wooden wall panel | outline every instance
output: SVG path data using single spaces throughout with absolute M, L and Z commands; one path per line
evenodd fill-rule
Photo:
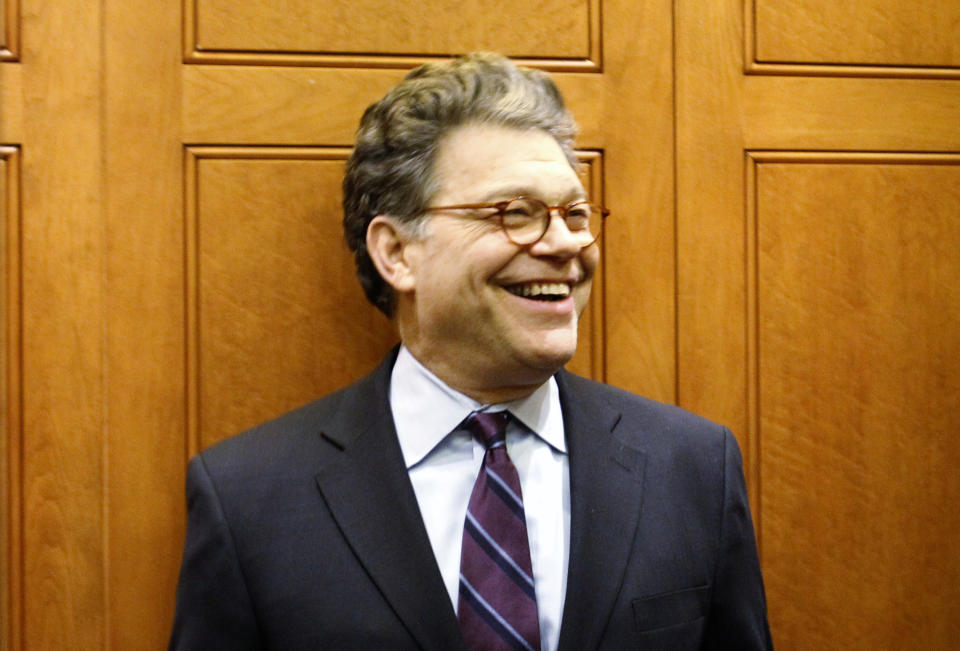
M 4 277 L 0 284 L 0 326 L 0 400 L 0 504 L 3 508 L 0 518 L 0 650 L 8 650 L 10 593 L 9 574 L 10 559 L 9 554 L 9 537 L 12 530 L 9 483 L 10 479 L 8 455 L 11 447 L 9 441 L 11 434 L 9 426 L 8 373 L 7 335 L 8 326 L 6 317 L 9 305 L 6 278 L 8 266 L 7 245 L 7 225 L 9 218 L 7 202 L 7 185 L 8 173 L 6 157 L 7 152 L 0 147 L 0 225 L 0 269 Z
M 342 240 L 341 183 L 347 148 L 239 148 L 192 147 L 187 151 L 188 199 L 188 314 L 190 451 L 199 449 L 344 386 L 369 371 L 398 339 L 391 324 L 366 302 L 356 277 L 352 258 Z M 570 369 L 598 380 L 604 377 L 603 275 L 601 266 L 591 301 L 581 326 L 581 345 Z M 583 178 L 592 195 L 603 199 L 602 156 L 597 152 L 582 152 Z
M 181 67 L 178 55 L 182 38 L 180 2 L 131 3 L 124 0 L 104 0 L 102 36 L 87 35 L 94 42 L 99 40 L 104 56 L 101 97 L 104 126 L 100 135 L 105 189 L 99 216 L 107 253 L 101 272 L 105 280 L 104 349 L 106 422 L 103 434 L 105 535 L 103 568 L 105 635 L 102 645 L 85 647 L 132 651 L 165 649 L 171 625 L 177 567 L 183 550 L 185 425 L 183 147 L 180 141 Z
M 904 3 L 899 0 L 861 0 L 857 2 L 836 2 L 832 0 L 756 0 L 756 57 L 760 62 L 953 67 L 960 71 L 960 5 L 954 0 L 928 0 Z
M 0 143 L 23 143 L 22 118 L 22 64 L 0 61 Z
M 782 642 L 803 639 L 820 649 L 951 649 L 960 634 L 960 622 L 953 611 L 960 597 L 960 517 L 955 504 L 960 491 L 960 446 L 956 445 L 960 413 L 960 156 L 885 156 L 756 154 L 755 196 L 756 280 L 756 377 L 758 401 L 760 540 L 772 615 Z
M 413 61 L 492 48 L 519 59 L 533 59 L 547 65 L 588 69 L 599 65 L 600 0 L 547 0 L 527 6 L 506 0 L 460 2 L 453 11 L 449 3 L 438 0 L 390 3 L 388 9 L 378 0 L 343 1 L 318 3 L 307 0 L 294 0 L 280 4 L 263 0 L 239 3 L 228 0 L 187 0 L 186 11 L 185 53 L 189 61 L 250 62 L 313 65 L 409 66 Z
M 341 185 L 346 148 L 285 149 L 193 148 L 188 151 L 188 172 L 193 184 L 188 208 L 189 300 L 193 301 L 187 340 L 195 385 L 189 392 L 197 449 L 203 447 L 342 387 L 371 370 L 397 339 L 390 322 L 367 303 L 355 275 L 353 260 L 342 239 Z
M 583 376 L 599 381 L 606 381 L 606 317 L 604 301 L 605 293 L 605 270 L 604 238 L 602 233 L 600 240 L 600 252 L 601 256 L 594 279 L 590 300 L 580 320 L 576 353 L 567 366 L 568 370 Z M 604 203 L 604 188 L 603 153 L 598 151 L 579 151 L 578 155 L 581 162 L 580 177 L 590 199 L 596 203 Z
M 0 0 L 0 61 L 16 60 L 19 52 L 19 0 Z
M 16 100 L 22 104 L 22 184 L 21 188 L 23 427 L 22 463 L 23 545 L 22 640 L 28 649 L 99 648 L 103 645 L 107 621 L 104 609 L 105 533 L 104 431 L 107 411 L 104 396 L 104 331 L 107 308 L 104 298 L 105 229 L 102 219 L 105 188 L 103 141 L 101 20 L 103 5 L 90 2 L 29 3 L 23 5 L 25 29 L 22 52 L 22 95 Z
M 0 146 L 0 275 L 0 405 L 0 543 L 0 651 L 12 648 L 19 633 L 16 623 L 20 615 L 20 553 L 21 525 L 20 476 L 21 422 L 20 329 L 19 190 L 20 175 L 19 152 L 17 148 Z

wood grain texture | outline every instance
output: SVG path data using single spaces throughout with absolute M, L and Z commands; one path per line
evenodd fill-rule
M 4 506 L 0 518 L 0 650 L 5 651 L 9 648 L 11 590 L 9 569 L 11 564 L 10 547 L 9 540 L 12 532 L 17 529 L 11 517 L 13 513 L 18 513 L 19 509 L 12 509 L 10 501 L 10 438 L 9 415 L 10 403 L 8 397 L 9 384 L 8 371 L 8 323 L 6 318 L 9 308 L 8 291 L 6 279 L 8 268 L 7 245 L 8 247 L 7 225 L 9 218 L 7 199 L 8 172 L 7 163 L 7 152 L 0 147 L 0 222 L 3 226 L 0 230 L 0 268 L 4 277 L 0 283 L 0 344 L 0 505 Z
M 276 52 L 443 56 L 487 48 L 491 42 L 497 42 L 504 54 L 521 57 L 582 59 L 590 56 L 591 4 L 598 5 L 598 0 L 547 0 L 533 4 L 519 4 L 502 0 L 487 2 L 469 0 L 459 3 L 454 12 L 448 3 L 435 0 L 393 2 L 387 7 L 375 0 L 316 2 L 296 0 L 279 4 L 261 0 L 239 3 L 222 0 L 195 0 L 186 14 L 195 20 L 195 50 L 202 51 Z
M 953 436 L 960 431 L 960 289 L 960 154 L 944 164 L 926 164 L 922 157 L 881 162 L 784 163 L 761 160 L 757 173 L 759 407 L 762 547 L 772 611 L 782 641 L 804 640 L 807 649 L 952 649 L 960 632 L 952 607 L 960 598 L 960 517 L 955 509 L 960 490 L 960 451 Z
M 23 142 L 23 133 L 22 112 L 23 108 L 22 81 L 22 65 L 12 62 L 0 63 L 0 144 L 11 144 Z
M 761 548 L 774 638 L 778 649 L 953 648 L 956 633 L 944 608 L 956 599 L 956 558 L 944 551 L 956 547 L 956 522 L 945 508 L 957 499 L 958 487 L 945 468 L 958 460 L 943 433 L 956 429 L 956 371 L 941 360 L 957 359 L 955 326 L 933 334 L 944 315 L 935 308 L 941 300 L 956 303 L 955 290 L 942 288 L 942 277 L 957 277 L 955 188 L 956 153 L 960 148 L 960 87 L 950 80 L 757 76 L 744 59 L 744 2 L 726 0 L 714 3 L 677 5 L 677 272 L 678 396 L 681 405 L 730 425 L 740 440 Z M 842 179 L 793 177 L 757 183 L 758 161 L 809 169 L 825 164 L 833 171 L 849 166 L 857 172 Z M 783 234 L 787 253 L 771 255 L 769 228 L 784 221 L 793 229 Z M 849 280 L 873 273 L 860 304 L 846 304 Z M 804 207 L 790 218 L 769 207 L 771 201 Z M 916 348 L 909 348 L 903 330 L 917 329 Z M 766 210 L 755 201 L 758 188 L 768 193 Z M 893 266 L 886 275 L 876 272 L 883 259 Z M 882 313 L 901 297 L 904 309 Z M 821 192 L 832 192 L 832 202 L 817 203 Z M 870 169 L 883 171 L 868 183 Z M 819 231 L 832 228 L 833 239 Z
M 599 381 L 606 381 L 606 357 L 605 324 L 606 312 L 604 307 L 605 287 L 603 236 L 601 235 L 599 246 L 600 258 L 594 278 L 589 301 L 580 318 L 576 353 L 567 365 L 567 369 L 582 376 Z M 579 176 L 589 198 L 594 202 L 602 205 L 604 200 L 603 180 L 604 178 L 602 152 L 579 151 L 578 155 L 581 165 Z
M 102 17 L 100 3 L 23 3 L 23 23 L 32 26 L 23 36 L 22 108 L 23 161 L 21 194 L 22 218 L 23 433 L 22 461 L 23 544 L 22 645 L 28 649 L 102 648 L 106 623 L 104 608 L 104 479 L 103 434 L 105 421 L 104 380 L 104 227 L 101 217 L 104 183 L 101 137 L 103 130 L 101 98 L 102 55 L 99 39 Z
M 676 401 L 676 284 L 674 215 L 672 17 L 670 2 L 631 2 L 604 4 L 604 64 L 606 72 L 600 86 L 591 94 L 589 75 L 559 75 L 562 89 L 570 92 L 567 103 L 584 129 L 579 145 L 604 150 L 604 187 L 607 205 L 612 211 L 604 236 L 607 380 L 612 384 L 658 400 Z
M 233 68 L 225 66 L 189 65 L 182 68 L 183 82 L 182 136 L 186 143 L 273 144 L 352 146 L 359 119 L 366 107 L 404 77 L 405 71 L 280 68 Z
M 16 148 L 0 146 L 0 267 L 3 277 L 0 281 L 0 378 L 0 510 L 0 651 L 10 649 L 19 635 L 19 600 L 21 513 L 19 484 L 20 478 L 20 442 L 21 435 L 19 347 L 19 207 L 18 203 L 19 157 Z
M 195 277 L 196 303 L 194 341 L 196 372 L 197 436 L 200 448 L 338 389 L 370 371 L 397 339 L 391 323 L 366 302 L 355 275 L 353 260 L 342 240 L 341 182 L 347 150 L 315 149 L 297 161 L 294 152 L 273 151 L 241 151 L 249 158 L 201 157 L 196 162 L 196 208 L 187 237 L 196 237 L 194 266 L 187 272 Z
M 175 2 L 149 3 L 135 6 L 120 0 L 103 1 L 103 129 L 101 143 L 107 191 L 98 214 L 106 244 L 104 325 L 107 416 L 103 447 L 106 492 L 103 507 L 107 515 L 104 553 L 106 638 L 100 648 L 131 650 L 164 649 L 171 628 L 176 574 L 182 551 L 184 516 L 185 397 L 183 215 L 183 150 L 180 140 L 181 64 L 176 56 L 181 38 L 180 5 Z
M 953 0 L 927 0 L 905 3 L 894 0 L 864 0 L 854 3 L 839 3 L 828 0 L 758 0 L 755 4 L 755 37 L 756 59 L 761 62 L 839 64 L 960 68 L 960 5 Z
M 741 92 L 739 110 L 742 114 L 744 147 L 750 149 L 884 151 L 960 151 L 960 82 L 949 80 L 910 79 L 854 79 L 748 76 L 736 83 Z
M 0 61 L 16 61 L 19 57 L 20 27 L 19 0 L 1 0 L 0 5 Z
M 742 15 L 734 1 L 679 5 L 677 35 L 676 227 L 677 231 L 677 398 L 680 405 L 730 427 L 738 438 L 744 457 L 751 497 L 756 496 L 754 437 L 748 426 L 749 401 L 746 368 L 747 351 L 746 324 L 744 169 L 744 141 L 753 125 L 741 119 L 743 85 L 739 36 L 742 32 Z

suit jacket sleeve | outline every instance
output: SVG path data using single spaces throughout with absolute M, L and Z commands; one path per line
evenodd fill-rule
M 722 517 L 711 609 L 704 638 L 704 649 L 773 649 L 767 620 L 765 598 L 754 531 L 749 506 L 740 452 L 735 437 L 725 428 L 724 433 L 724 483 Z
M 197 455 L 188 466 L 186 487 L 188 515 L 186 540 L 178 587 L 175 617 L 169 648 L 179 650 L 220 649 L 247 650 L 260 649 L 260 636 L 252 606 L 236 552 L 232 535 L 223 513 L 219 499 L 202 457 Z

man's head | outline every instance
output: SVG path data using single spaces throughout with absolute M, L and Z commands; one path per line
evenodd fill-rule
M 354 254 L 359 279 L 369 300 L 389 317 L 393 316 L 395 301 L 394 291 L 380 276 L 371 262 L 366 246 L 367 227 L 376 215 L 386 214 L 417 227 L 437 186 L 434 165 L 440 142 L 454 128 L 467 124 L 489 124 L 547 131 L 559 143 L 571 165 L 576 165 L 573 143 L 576 126 L 552 80 L 541 72 L 519 67 L 504 57 L 489 53 L 474 53 L 444 64 L 429 64 L 414 69 L 382 99 L 368 107 L 361 120 L 354 151 L 347 162 L 344 183 L 344 227 L 347 244 Z
M 404 343 L 418 359 L 452 387 L 485 402 L 501 401 L 533 390 L 570 359 L 576 348 L 578 315 L 586 305 L 599 254 L 588 233 L 578 230 L 576 215 L 561 216 L 566 207 L 586 199 L 572 150 L 573 124 L 554 85 L 541 73 L 525 70 L 496 55 L 471 55 L 447 65 L 420 68 L 366 112 L 344 184 L 347 238 L 356 256 L 359 274 L 370 299 L 389 315 L 394 316 Z M 517 217 L 488 206 L 521 196 L 554 207 L 542 222 L 544 229 L 527 239 L 509 226 Z

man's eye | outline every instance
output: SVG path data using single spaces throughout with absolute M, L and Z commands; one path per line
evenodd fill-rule
M 523 201 L 513 201 L 504 208 L 503 213 L 505 219 L 518 220 L 527 220 L 535 217 L 535 210 L 534 206 L 527 202 Z
M 574 206 L 569 209 L 567 217 L 567 225 L 572 230 L 583 230 L 589 226 L 590 218 L 590 210 L 588 206 Z

